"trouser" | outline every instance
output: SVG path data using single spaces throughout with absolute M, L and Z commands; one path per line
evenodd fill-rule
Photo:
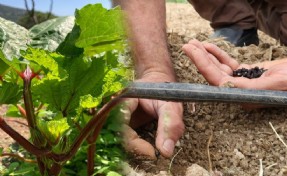
M 243 29 L 257 28 L 274 38 L 281 41 L 283 44 L 287 45 L 287 0 L 188 0 L 193 6 L 200 16 L 207 20 L 211 22 L 211 27 L 215 29 L 225 27 L 231 26 L 235 26 L 239 27 Z

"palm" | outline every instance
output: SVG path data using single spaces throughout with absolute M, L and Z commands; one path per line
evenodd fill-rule
M 234 83 L 235 87 L 242 88 L 260 89 L 281 90 L 287 90 L 287 59 L 284 59 L 273 61 L 249 65 L 245 64 L 240 64 L 235 60 L 228 56 L 228 54 L 214 45 L 213 44 L 203 43 L 193 40 L 183 47 L 183 49 L 193 62 L 201 73 L 205 78 L 211 85 L 220 86 L 228 82 Z M 240 68 L 245 68 L 250 69 L 256 66 L 263 68 L 268 70 L 263 73 L 261 77 L 255 79 L 251 79 L 243 77 L 233 77 L 232 74 L 233 70 L 236 70 Z

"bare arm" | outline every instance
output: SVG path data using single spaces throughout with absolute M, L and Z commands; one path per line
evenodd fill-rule
M 165 0 L 119 0 L 118 2 L 126 13 L 127 20 L 128 22 L 130 43 L 132 47 L 137 77 L 136 81 L 145 82 L 172 82 L 176 81 L 174 72 L 168 49 L 166 33 L 166 23 Z M 153 118 L 158 120 L 158 124 L 156 140 L 156 146 L 164 157 L 171 157 L 176 143 L 183 133 L 184 129 L 184 125 L 182 120 L 183 108 L 181 103 L 168 102 L 156 100 L 136 99 L 127 100 L 129 114 L 133 114 L 129 125 L 133 127 L 139 126 L 149 121 Z M 147 147 L 143 148 L 143 145 L 140 144 L 138 138 L 130 138 L 127 143 L 129 149 L 135 148 L 139 154 L 144 154 L 148 155 L 155 152 L 147 152 Z M 155 156 L 153 153 L 153 159 Z
M 153 72 L 164 74 L 170 79 L 165 81 L 175 81 L 175 76 L 171 62 L 168 50 L 166 32 L 166 21 L 165 0 L 146 0 L 142 1 L 138 0 L 121 0 L 120 3 L 121 7 L 126 11 L 129 25 L 130 39 L 133 50 L 136 70 L 139 78 L 141 78 L 148 74 L 155 73 Z

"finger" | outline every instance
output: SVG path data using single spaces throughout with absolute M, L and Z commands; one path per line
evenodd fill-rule
M 229 67 L 229 65 L 224 64 L 220 62 L 219 62 L 218 58 L 217 58 L 211 53 L 209 53 L 204 46 L 205 43 L 201 42 L 200 42 L 197 40 L 192 40 L 188 43 L 194 45 L 201 50 L 206 53 L 209 57 L 209 58 L 213 63 L 214 64 L 222 71 L 225 72 L 229 75 L 231 75 L 231 74 L 233 70 L 233 69 Z
M 209 56 L 208 57 L 213 63 L 215 65 L 221 69 L 223 64 L 220 63 L 216 57 L 215 57 L 206 50 L 201 41 L 200 43 L 198 40 L 191 40 L 190 39 L 189 44 L 191 44 L 195 46 L 201 50 L 202 52 L 207 53 L 205 54 Z M 224 71 L 226 68 L 227 67 L 224 67 Z
M 267 90 L 287 90 L 287 86 L 286 82 L 287 80 L 285 77 L 281 76 L 276 77 L 272 76 L 273 77 L 267 77 L 263 75 L 261 77 L 254 79 L 250 79 L 242 77 L 236 78 L 225 79 L 221 84 L 223 84 L 229 82 L 233 83 L 235 87 L 240 88 L 250 89 Z
M 123 145 L 126 151 L 137 156 L 145 157 L 149 159 L 156 159 L 155 150 L 153 146 L 151 144 L 144 140 L 140 138 L 134 130 L 129 126 L 124 124 L 122 130 L 123 128 Z
M 221 49 L 215 45 L 210 43 L 203 43 L 203 45 L 207 51 L 213 55 L 223 64 L 227 65 L 233 70 L 237 69 L 239 65 L 239 64 L 236 60 L 232 58 L 225 52 Z
M 208 54 L 211 61 L 222 71 L 229 75 L 231 75 L 233 72 L 233 70 L 228 66 L 219 62 L 216 57 L 211 54 Z
M 199 71 L 205 78 L 210 84 L 214 85 L 218 85 L 222 78 L 224 76 L 222 72 L 209 58 L 208 54 L 204 52 L 192 44 L 185 44 L 182 48 L 183 50 L 186 54 L 192 61 L 196 66 Z
M 124 98 L 121 104 L 122 107 L 123 105 L 123 108 L 121 108 L 121 113 L 123 116 L 124 122 L 125 124 L 129 124 L 130 123 L 133 112 L 137 109 L 139 100 L 136 98 Z
M 252 64 L 252 67 L 259 66 L 257 67 L 262 67 L 266 69 L 268 69 L 275 66 L 280 65 L 286 64 L 287 62 L 287 58 L 283 58 L 285 59 L 280 59 L 272 61 L 268 61 L 254 64 Z
M 159 107 L 157 113 L 159 117 L 156 141 L 156 146 L 159 150 L 162 155 L 166 157 L 171 157 L 173 153 L 174 149 L 176 143 L 182 135 L 184 131 L 184 125 L 182 120 L 183 112 L 183 108 L 181 103 L 168 102 L 158 101 L 159 105 L 158 104 Z

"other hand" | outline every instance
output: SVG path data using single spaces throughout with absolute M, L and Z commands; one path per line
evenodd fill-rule
M 287 59 L 283 59 L 279 60 L 263 62 L 250 65 L 246 64 L 239 64 L 236 60 L 232 58 L 225 52 L 213 44 L 204 42 L 202 43 L 196 40 L 192 40 L 188 44 L 183 45 L 183 50 L 196 66 L 200 72 L 211 85 L 219 86 L 223 85 L 228 82 L 231 82 L 235 87 L 242 88 L 256 89 L 277 90 L 287 90 Z M 243 77 L 233 77 L 232 74 L 234 70 L 241 68 L 245 68 L 249 69 L 256 66 L 262 68 L 267 69 L 259 78 L 251 79 Z

